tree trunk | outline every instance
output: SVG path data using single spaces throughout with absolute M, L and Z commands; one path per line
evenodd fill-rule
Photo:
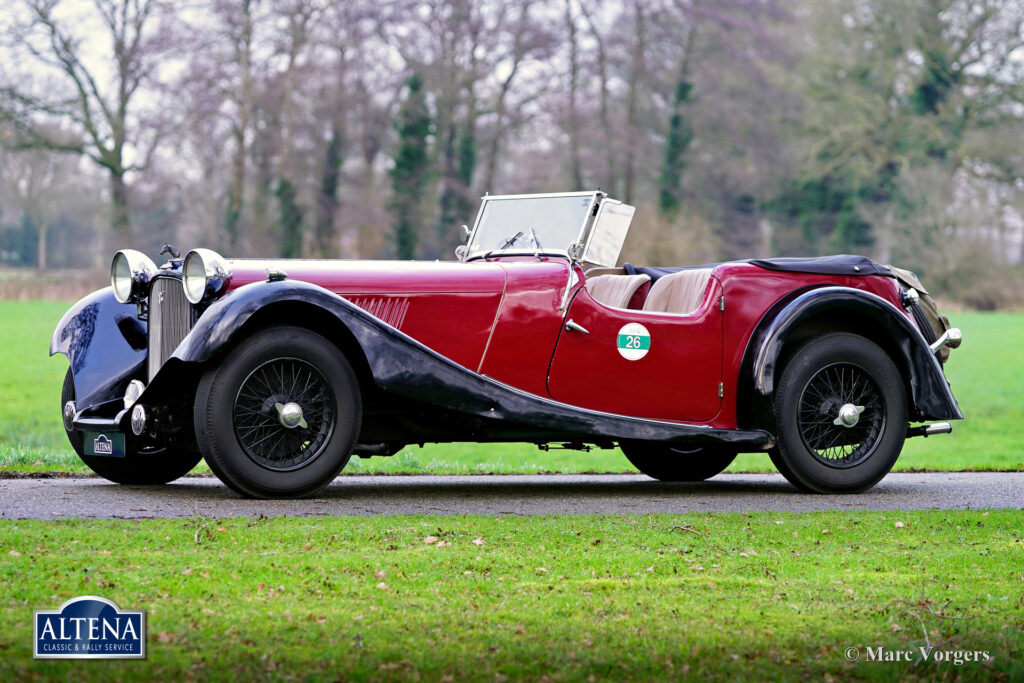
M 669 126 L 666 137 L 664 156 L 658 185 L 659 195 L 659 208 L 663 215 L 672 216 L 678 211 L 682 201 L 682 178 L 686 163 L 686 155 L 694 135 L 693 127 L 684 116 L 685 105 L 691 100 L 692 83 L 689 78 L 689 66 L 696 34 L 696 27 L 690 22 L 684 36 L 685 44 L 683 54 L 680 60 Z
M 583 190 L 582 166 L 580 156 L 580 136 L 577 107 L 578 73 L 579 73 L 578 46 L 575 18 L 572 13 L 572 0 L 566 0 L 565 18 L 568 31 L 569 49 L 569 108 L 568 115 L 571 175 L 574 190 Z
M 604 146 L 606 153 L 606 165 L 603 184 L 601 189 L 614 196 L 616 192 L 616 145 L 610 143 L 615 139 L 611 126 L 608 60 L 604 40 L 592 17 L 586 8 L 586 3 L 580 3 L 580 9 L 581 13 L 587 22 L 597 47 L 598 67 L 598 73 L 600 84 L 600 120 L 605 142 Z
M 311 15 L 299 13 L 294 19 L 290 29 L 290 42 L 286 69 L 284 70 L 281 97 L 281 146 L 278 163 L 278 180 L 275 192 L 278 202 L 282 232 L 280 251 L 281 256 L 287 258 L 299 258 L 303 253 L 303 231 L 304 211 L 297 201 L 297 190 L 293 177 L 292 159 L 294 126 L 294 110 L 293 93 L 298 59 L 306 44 L 306 28 Z
M 230 253 L 234 254 L 237 249 L 239 233 L 238 224 L 240 220 L 243 199 L 245 158 L 244 131 L 236 127 L 235 138 L 235 151 L 232 166 L 231 184 L 228 194 L 228 202 L 225 215 L 225 231 L 227 236 Z
M 374 169 L 374 163 L 377 155 L 376 148 L 369 152 L 364 144 L 363 168 L 360 200 L 364 208 L 364 214 L 358 225 L 356 238 L 357 252 L 356 256 L 363 259 L 370 258 L 381 258 L 382 252 L 381 226 L 371 218 L 369 212 L 377 207 L 376 184 Z
M 253 86 L 251 71 L 252 13 L 252 0 L 242 0 L 243 21 L 237 49 L 241 79 L 238 101 L 238 118 L 233 133 L 235 144 L 227 209 L 225 219 L 225 228 L 231 253 L 236 253 L 239 240 L 239 225 L 244 199 L 245 164 L 247 152 L 245 139 L 247 133 Z
M 128 245 L 131 240 L 131 228 L 128 204 L 128 191 L 123 171 L 110 170 L 110 183 L 112 207 L 112 213 L 111 224 L 113 231 L 114 242 L 122 247 Z
M 360 119 L 360 131 L 359 148 L 362 164 L 360 183 L 360 208 L 356 239 L 357 258 L 380 258 L 384 256 L 388 232 L 381 222 L 387 219 L 381 214 L 376 213 L 381 205 L 378 195 L 375 167 L 389 121 L 385 113 L 377 108 L 364 83 L 360 78 L 356 90 L 357 109 Z
M 457 205 L 457 218 L 464 223 L 470 222 L 475 203 L 471 195 L 476 164 L 477 154 L 476 148 L 477 108 L 477 102 L 474 90 L 471 86 L 467 94 L 467 119 L 459 143 L 459 161 L 458 165 L 459 195 Z M 463 236 L 460 230 L 457 237 L 461 241 Z
M 494 133 L 490 142 L 487 167 L 485 177 L 484 190 L 488 192 L 494 191 L 494 184 L 497 168 L 497 162 L 506 112 L 506 98 L 516 74 L 519 65 L 518 60 L 514 63 L 510 73 L 503 83 L 499 93 L 495 108 L 496 114 Z
M 457 154 L 456 150 L 457 134 L 454 120 L 449 119 L 441 153 L 443 167 L 442 182 L 442 190 L 440 200 L 440 208 L 437 227 L 436 244 L 432 249 L 426 250 L 427 257 L 440 258 L 445 255 L 445 249 L 452 241 L 452 237 L 455 233 L 456 225 L 459 193 L 456 187 L 457 181 Z
M 316 238 L 318 251 L 322 258 L 336 258 L 338 254 L 338 242 L 334 223 L 338 205 L 338 191 L 343 154 L 344 138 L 339 125 L 335 121 L 332 125 L 331 135 L 325 153 L 324 167 L 321 179 L 316 228 Z
M 47 266 L 47 235 L 49 228 L 49 222 L 40 219 L 38 223 L 37 233 L 38 237 L 37 250 L 37 268 L 41 271 L 46 270 Z
M 637 140 L 636 132 L 637 126 L 637 110 L 639 94 L 639 79 L 644 70 L 645 30 L 643 9 L 639 1 L 634 5 L 635 13 L 635 41 L 631 60 L 630 79 L 627 101 L 627 126 L 625 159 L 626 165 L 624 178 L 623 201 L 631 204 L 634 200 L 635 170 L 635 164 Z

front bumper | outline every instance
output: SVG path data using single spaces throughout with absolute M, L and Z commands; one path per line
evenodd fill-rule
M 82 431 L 115 432 L 131 433 L 130 421 L 131 417 L 131 409 L 122 409 L 113 416 L 98 415 L 94 413 L 95 407 L 82 411 L 78 411 L 72 421 L 73 430 Z

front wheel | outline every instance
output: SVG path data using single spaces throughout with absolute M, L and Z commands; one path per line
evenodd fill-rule
M 307 495 L 327 485 L 348 462 L 359 432 L 362 410 L 358 383 L 351 367 L 338 348 L 318 334 L 300 327 L 276 326 L 258 332 L 240 344 L 219 364 L 206 372 L 197 389 L 194 416 L 196 436 L 210 469 L 227 485 L 244 496 L 262 498 L 296 497 Z
M 190 451 L 161 448 L 129 449 L 123 458 L 84 455 L 83 432 L 65 430 L 71 446 L 83 462 L 98 475 L 113 482 L 128 485 L 161 485 L 177 479 L 191 471 L 202 458 L 202 454 Z M 76 399 L 72 373 L 69 367 L 62 386 L 61 404 L 62 408 L 68 401 Z
M 811 340 L 798 349 L 786 366 L 776 389 L 774 408 L 778 434 L 778 446 L 769 453 L 775 465 L 790 482 L 802 490 L 821 493 L 860 492 L 869 489 L 891 470 L 903 446 L 907 425 L 907 397 L 901 373 L 886 352 L 868 339 L 849 333 L 833 333 Z
M 730 450 L 712 447 L 684 449 L 640 442 L 626 442 L 621 444 L 621 449 L 627 458 L 640 472 L 660 481 L 671 482 L 696 482 L 703 481 L 718 474 L 728 467 L 736 457 L 736 453 Z

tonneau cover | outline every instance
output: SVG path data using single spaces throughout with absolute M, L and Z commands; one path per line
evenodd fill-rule
M 750 259 L 734 261 L 734 263 L 748 263 L 765 269 L 774 271 L 808 273 L 828 275 L 839 275 L 856 276 L 877 275 L 894 277 L 893 273 L 887 268 L 864 256 L 841 254 L 832 256 L 816 257 L 781 257 L 765 259 Z M 653 282 L 666 275 L 686 270 L 712 268 L 723 264 L 717 263 L 678 267 L 646 267 L 625 263 L 623 267 L 628 274 L 645 274 L 650 276 Z

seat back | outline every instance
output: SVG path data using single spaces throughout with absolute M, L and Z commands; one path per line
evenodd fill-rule
M 592 298 L 605 305 L 616 308 L 628 308 L 632 298 L 641 288 L 650 283 L 650 277 L 646 275 L 600 275 L 587 278 L 586 287 Z
M 643 310 L 648 311 L 681 314 L 691 314 L 701 305 L 709 283 L 713 268 L 703 268 L 681 271 L 660 277 L 654 284 L 643 306 Z

